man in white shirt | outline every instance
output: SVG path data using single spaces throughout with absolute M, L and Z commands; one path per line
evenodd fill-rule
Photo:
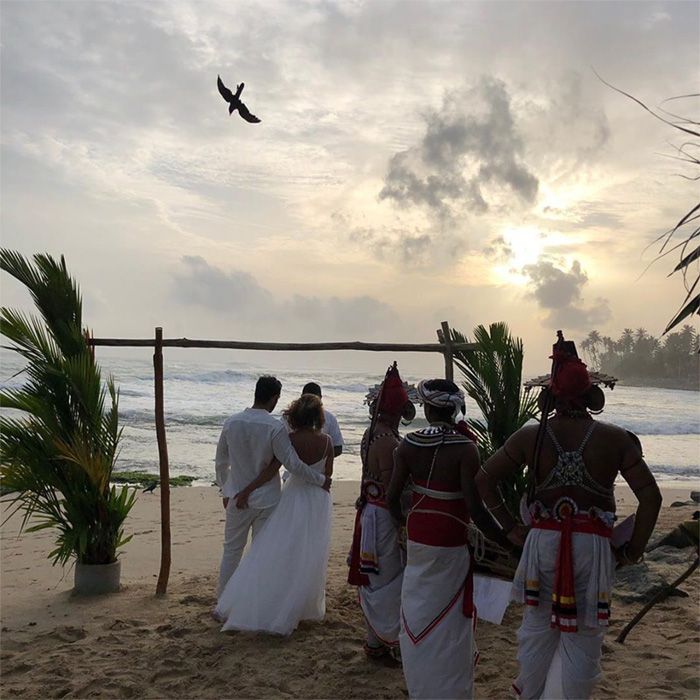
M 224 547 L 220 570 L 219 589 L 220 594 L 239 563 L 251 528 L 254 539 L 280 499 L 280 479 L 278 474 L 250 494 L 247 509 L 238 509 L 233 497 L 242 490 L 252 481 L 275 459 L 284 465 L 289 471 L 326 490 L 330 488 L 330 478 L 312 469 L 299 459 L 290 441 L 287 431 L 282 423 L 271 415 L 280 397 L 282 384 L 274 377 L 262 376 L 257 380 L 253 406 L 230 417 L 224 424 L 216 453 L 216 483 L 221 489 L 226 516 Z
M 337 458 L 343 451 L 344 442 L 337 420 L 333 414 L 324 406 L 324 410 L 325 422 L 322 431 L 327 434 L 331 439 L 334 450 L 334 457 Z M 312 394 L 317 396 L 322 399 L 322 394 L 320 385 L 315 382 L 309 382 L 302 389 L 302 394 Z

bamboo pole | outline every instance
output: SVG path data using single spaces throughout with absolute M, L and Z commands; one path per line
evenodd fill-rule
M 676 588 L 692 574 L 698 567 L 700 563 L 700 557 L 696 556 L 696 558 L 685 572 L 670 584 L 660 590 L 635 616 L 625 627 L 617 637 L 616 642 L 624 644 L 626 637 L 632 629 L 654 605 L 670 596 Z
M 170 499 L 170 491 L 169 468 L 164 415 L 163 368 L 163 335 L 161 326 L 155 329 L 154 354 L 155 410 L 155 420 L 159 457 L 160 480 L 161 524 L 161 556 L 160 569 L 156 589 L 156 596 L 164 596 L 167 590 L 171 561 Z
M 384 352 L 436 352 L 444 355 L 446 349 L 442 343 L 425 343 L 417 344 L 395 343 L 370 343 L 358 341 L 342 342 L 296 343 L 274 343 L 251 341 L 234 341 L 206 340 L 179 338 L 179 339 L 162 339 L 162 347 L 199 348 L 211 348 L 274 351 L 329 351 L 346 350 Z M 154 347 L 156 342 L 152 339 L 136 338 L 132 339 L 120 338 L 91 338 L 89 344 L 93 346 L 116 347 Z M 452 350 L 474 350 L 478 347 L 472 343 L 451 343 Z
M 452 341 L 449 325 L 447 321 L 441 322 L 441 329 L 436 332 L 440 341 L 445 362 L 445 380 L 454 381 L 454 374 L 453 351 L 456 346 Z M 473 349 L 476 344 L 459 344 L 460 349 L 465 345 L 464 349 Z

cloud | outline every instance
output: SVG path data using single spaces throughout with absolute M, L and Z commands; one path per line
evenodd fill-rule
M 202 309 L 214 314 L 229 323 L 233 323 L 236 331 L 278 337 L 320 340 L 354 337 L 386 337 L 399 327 L 400 321 L 394 309 L 387 304 L 367 295 L 343 298 L 335 296 L 308 296 L 297 294 L 279 298 L 265 288 L 249 273 L 239 270 L 226 271 L 210 264 L 201 256 L 184 256 L 174 278 L 175 299 L 181 305 Z
M 579 261 L 575 260 L 569 270 L 559 268 L 550 260 L 540 259 L 537 263 L 523 267 L 523 272 L 529 279 L 531 296 L 536 300 L 540 307 L 548 312 L 543 321 L 543 325 L 560 327 L 583 328 L 607 321 L 611 315 L 608 302 L 605 298 L 598 298 L 591 304 L 587 305 L 582 297 L 582 290 L 588 281 L 588 276 L 582 268 Z
M 401 204 L 424 206 L 444 220 L 464 210 L 484 214 L 489 208 L 489 190 L 504 189 L 516 194 L 525 204 L 532 204 L 536 199 L 539 183 L 537 178 L 522 161 L 524 144 L 517 130 L 511 107 L 511 97 L 504 82 L 485 75 L 474 89 L 449 91 L 445 96 L 441 110 L 426 114 L 426 129 L 420 143 L 392 156 L 379 198 Z

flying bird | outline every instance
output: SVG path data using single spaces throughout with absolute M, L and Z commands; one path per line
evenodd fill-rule
M 235 95 L 224 85 L 220 77 L 221 76 L 217 76 L 217 83 L 218 89 L 223 99 L 229 103 L 229 114 L 233 114 L 237 109 L 242 118 L 249 123 L 259 123 L 261 120 L 250 112 L 244 103 L 240 100 L 240 96 L 244 88 L 244 83 L 238 84 Z

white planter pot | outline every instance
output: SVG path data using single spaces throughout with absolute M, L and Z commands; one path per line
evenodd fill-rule
M 120 585 L 120 580 L 121 562 L 118 560 L 109 564 L 88 564 L 76 563 L 75 567 L 74 586 L 74 593 L 78 595 L 97 595 L 119 591 Z

